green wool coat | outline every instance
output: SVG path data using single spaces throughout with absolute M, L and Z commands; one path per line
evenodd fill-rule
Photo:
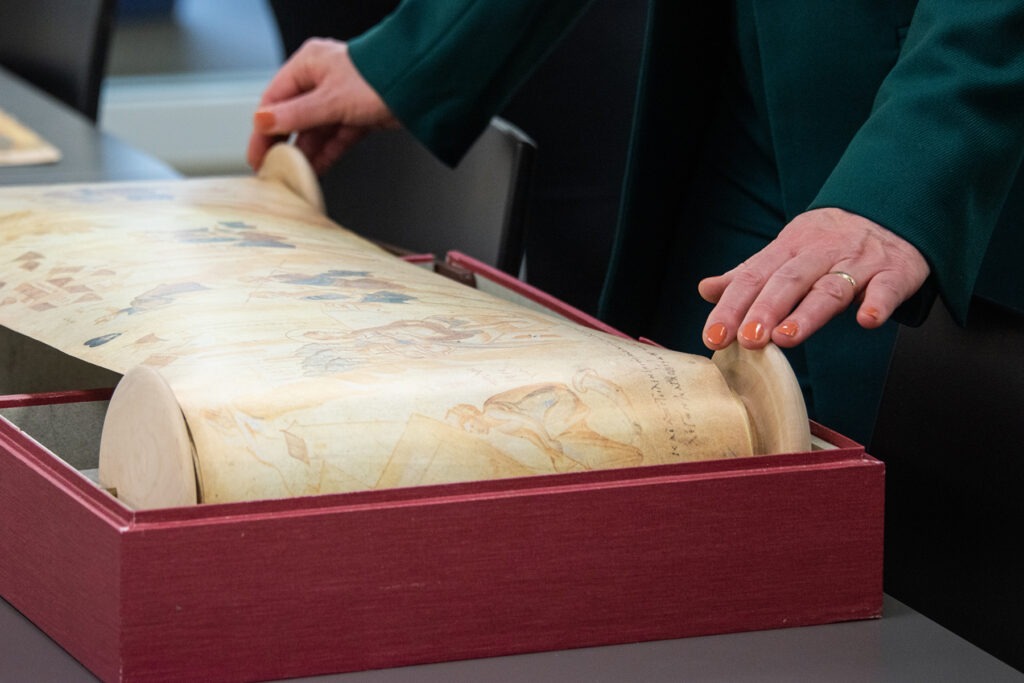
M 1024 154 L 1024 1 L 1009 0 L 741 0 L 749 6 L 749 33 L 760 62 L 764 103 L 786 221 L 809 208 L 833 206 L 863 215 L 907 239 L 925 255 L 933 271 L 928 284 L 897 313 L 902 322 L 921 321 L 938 293 L 959 321 L 966 319 L 972 297 L 980 296 L 1024 315 L 1024 279 L 1018 262 L 1024 254 L 1024 177 L 1016 181 Z M 519 85 L 590 2 L 583 0 L 406 0 L 393 15 L 349 45 L 355 65 L 407 128 L 443 161 L 454 164 Z M 686 3 L 675 0 L 652 0 L 622 212 L 602 307 L 602 318 L 632 335 L 648 335 L 665 274 L 671 269 L 668 244 L 679 237 L 682 190 L 697 173 L 696 160 L 729 41 L 729 3 Z

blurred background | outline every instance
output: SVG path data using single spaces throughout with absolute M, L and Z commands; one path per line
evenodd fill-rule
M 248 171 L 244 157 L 253 112 L 264 88 L 282 60 L 282 47 L 272 11 L 264 0 L 120 0 L 116 27 L 112 36 L 107 72 L 101 96 L 99 122 L 101 128 L 163 160 L 187 175 L 233 174 Z
M 312 34 L 346 38 L 360 33 L 394 8 L 398 0 L 216 0 L 119 0 L 97 120 L 103 130 L 158 158 L 187 176 L 248 174 L 244 158 L 253 114 L 264 88 L 287 54 Z M 595 313 L 611 247 L 626 160 L 647 10 L 646 0 L 598 0 L 498 114 L 522 130 L 538 149 L 523 196 L 524 217 L 521 225 L 529 268 L 519 272 L 534 285 L 588 313 Z M 330 215 L 344 225 L 355 219 L 333 208 Z M 335 197 L 329 177 L 324 193 Z M 364 219 L 360 224 L 365 235 L 369 226 Z

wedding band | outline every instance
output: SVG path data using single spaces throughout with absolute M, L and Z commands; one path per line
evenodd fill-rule
M 853 287 L 856 292 L 857 289 L 857 284 L 855 279 L 849 274 L 845 272 L 841 271 L 832 271 L 827 274 L 833 275 L 837 275 L 845 280 Z

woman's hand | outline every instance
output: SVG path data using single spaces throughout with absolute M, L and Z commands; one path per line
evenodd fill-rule
M 736 339 L 745 348 L 759 348 L 771 341 L 782 347 L 795 347 L 853 303 L 859 301 L 857 320 L 862 327 L 874 328 L 883 324 L 898 306 L 919 290 L 931 271 L 922 254 L 907 241 L 868 219 L 836 208 L 821 208 L 796 216 L 769 245 L 737 267 L 721 275 L 704 279 L 698 286 L 703 299 L 716 304 L 704 328 L 704 344 L 711 349 L 721 349 Z
M 373 129 L 398 126 L 398 122 L 378 94 L 362 77 L 351 60 L 346 43 L 325 39 L 309 39 L 277 72 L 265 91 L 255 115 L 247 155 L 249 165 L 258 170 L 269 147 L 297 132 L 296 144 L 304 153 L 317 173 L 323 173 L 352 145 Z

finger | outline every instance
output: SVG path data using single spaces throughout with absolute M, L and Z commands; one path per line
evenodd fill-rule
M 738 267 L 720 275 L 708 277 L 701 280 L 698 284 L 698 292 L 702 298 L 710 303 L 718 303 L 722 294 L 731 282 L 734 275 Z
M 771 340 L 781 347 L 791 347 L 800 344 L 830 320 L 850 306 L 860 295 L 860 283 L 858 278 L 846 271 L 840 270 L 832 270 L 818 278 L 807 293 L 791 313 L 772 330 Z
M 830 267 L 830 258 L 820 252 L 809 252 L 787 262 L 773 273 L 747 310 L 737 332 L 739 343 L 746 348 L 760 348 L 772 341 L 775 328 L 791 317 L 795 308 L 808 297 L 816 299 L 819 290 L 840 300 L 840 305 L 846 307 L 856 294 L 856 284 L 844 288 L 835 286 L 838 276 L 824 277 Z M 792 325 L 783 328 L 783 332 L 792 333 Z M 854 278 L 847 276 L 851 283 Z
M 323 70 L 325 62 L 347 53 L 347 48 L 344 43 L 330 39 L 313 38 L 305 41 L 273 76 L 262 94 L 259 106 L 264 107 L 288 100 L 302 93 L 315 88 L 323 76 Z
M 253 130 L 251 134 L 246 154 L 247 161 L 250 167 L 258 171 L 261 166 L 266 153 L 271 146 L 286 139 L 292 130 L 281 123 L 278 113 L 275 108 L 264 105 L 268 98 L 266 92 L 261 102 L 261 107 L 253 114 Z M 286 92 L 279 88 L 279 92 Z M 272 85 L 267 92 L 271 91 Z
M 300 79 L 295 75 L 294 60 L 297 55 L 284 64 L 281 68 L 272 78 L 264 90 L 258 104 L 259 109 L 290 99 L 313 86 L 304 87 L 300 86 Z M 307 82 L 307 78 L 302 78 L 301 82 Z
M 899 305 L 920 288 L 927 276 L 927 272 L 918 276 L 919 282 L 906 272 L 886 271 L 875 276 L 865 289 L 863 301 L 858 309 L 857 320 L 862 327 L 869 329 L 877 328 L 886 322 Z
M 336 126 L 325 126 L 301 132 L 296 138 L 295 144 L 305 155 L 316 172 L 322 174 L 327 171 L 334 162 L 356 142 L 366 135 L 367 131 L 356 127 Z
M 739 327 L 748 309 L 770 276 L 770 271 L 767 266 L 762 267 L 757 263 L 756 256 L 726 274 L 711 279 L 714 286 L 705 286 L 705 290 L 715 297 L 715 305 L 708 317 L 704 330 L 703 339 L 706 346 L 713 350 L 726 347 L 736 339 Z
M 327 138 L 323 133 L 310 133 L 311 130 L 336 128 L 339 123 L 337 113 L 332 110 L 326 96 L 319 91 L 310 91 L 284 102 L 257 110 L 253 117 L 253 131 L 247 151 L 247 159 L 251 167 L 258 169 L 266 152 L 272 145 L 285 139 L 294 131 L 302 131 L 310 141 L 315 141 L 321 137 Z M 311 152 L 316 142 L 310 142 L 310 147 L 304 150 L 309 158 L 314 158 Z
M 309 129 L 301 132 L 296 135 L 294 141 L 295 146 L 305 155 L 312 165 L 314 158 L 318 155 L 320 150 L 336 132 L 337 126 L 323 126 L 317 128 Z
M 344 112 L 332 105 L 330 95 L 323 90 L 318 89 L 302 93 L 282 102 L 262 107 L 255 112 L 253 120 L 254 130 L 265 135 L 287 135 L 294 131 L 303 131 L 323 126 L 348 123 L 344 120 Z
M 801 254 L 799 259 L 788 249 L 770 245 L 737 269 L 719 277 L 728 282 L 719 295 L 715 290 L 722 282 L 709 282 L 704 293 L 717 296 L 717 304 L 709 316 L 704 343 L 711 348 L 720 348 L 735 339 L 746 348 L 761 348 L 771 340 L 772 330 L 810 290 L 815 282 L 829 267 L 829 257 L 825 253 L 812 251 Z
M 307 155 L 315 171 L 319 174 L 323 174 L 344 154 L 355 144 L 369 133 L 368 129 L 356 127 L 342 127 L 334 132 L 335 134 L 325 139 L 320 147 L 314 153 Z

